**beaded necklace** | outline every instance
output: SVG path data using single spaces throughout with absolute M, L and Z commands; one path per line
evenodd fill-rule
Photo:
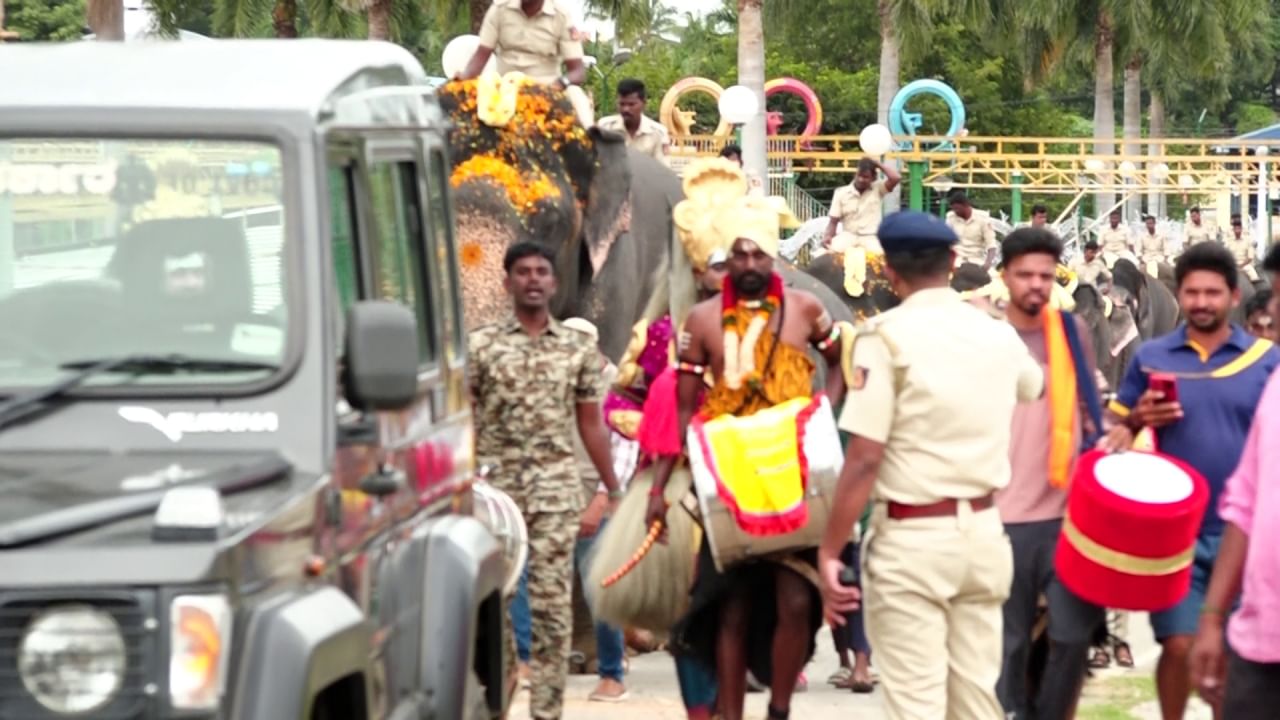
M 755 348 L 767 326 L 773 313 L 781 306 L 784 290 L 781 277 L 775 273 L 770 275 L 769 283 L 765 298 L 756 300 L 740 300 L 731 280 L 726 277 L 722 289 L 722 325 L 724 329 L 724 376 L 727 386 L 734 390 L 740 389 L 745 383 L 756 387 L 761 381 L 760 372 L 755 366 Z

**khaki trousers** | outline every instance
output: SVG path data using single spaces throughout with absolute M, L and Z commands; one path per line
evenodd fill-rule
M 866 629 L 883 685 L 886 716 L 889 720 L 1000 720 L 1005 716 L 995 693 L 1002 666 L 1002 607 L 1010 592 L 1013 570 L 1012 549 L 996 508 L 973 513 L 968 503 L 961 503 L 957 516 L 893 521 L 886 516 L 885 503 L 877 503 L 863 555 L 863 583 Z

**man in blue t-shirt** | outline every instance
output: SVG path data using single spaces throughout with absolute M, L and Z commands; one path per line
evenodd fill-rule
M 1152 628 L 1163 649 L 1155 676 L 1163 718 L 1183 717 L 1190 692 L 1189 654 L 1224 525 L 1218 514 L 1218 499 L 1242 452 L 1254 412 L 1268 378 L 1280 362 L 1280 353 L 1270 341 L 1253 337 L 1228 319 L 1240 300 L 1236 263 L 1227 249 L 1213 242 L 1191 246 L 1178 258 L 1175 268 L 1179 304 L 1186 321 L 1171 333 L 1142 343 L 1128 368 L 1110 408 L 1133 433 L 1145 426 L 1154 427 L 1159 451 L 1187 462 L 1204 476 L 1212 491 L 1196 544 L 1191 589 L 1182 602 L 1172 608 L 1151 615 Z M 1161 392 L 1148 388 L 1148 376 L 1155 371 L 1175 376 L 1177 401 L 1167 401 Z

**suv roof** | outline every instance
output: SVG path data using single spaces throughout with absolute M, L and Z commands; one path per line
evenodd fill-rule
M 302 40 L 221 40 L 202 42 L 92 42 L 7 44 L 0 47 L 0 107 L 40 109 L 95 109 L 248 110 L 302 113 L 315 118 L 339 97 L 375 87 L 426 84 L 426 78 L 416 58 L 400 46 L 385 42 L 306 39 Z

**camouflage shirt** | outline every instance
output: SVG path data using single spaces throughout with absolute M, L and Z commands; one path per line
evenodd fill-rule
M 542 335 L 531 337 L 513 315 L 503 322 L 479 328 L 468 335 L 470 385 L 475 411 L 477 463 L 496 465 L 489 482 L 511 495 L 525 511 L 558 511 L 581 510 L 583 502 L 582 486 L 575 457 L 576 407 L 579 403 L 601 403 L 607 389 L 601 370 L 599 352 L 589 335 L 564 326 L 553 319 Z

